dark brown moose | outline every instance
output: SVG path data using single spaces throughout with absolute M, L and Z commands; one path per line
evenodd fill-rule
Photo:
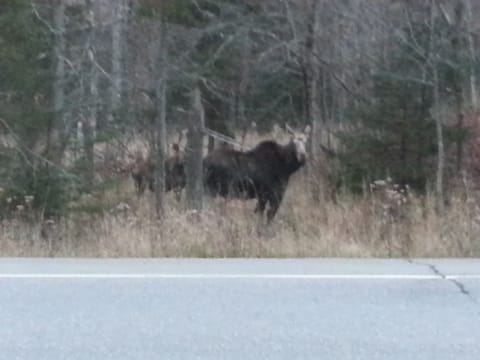
M 306 161 L 306 142 L 308 137 L 309 129 L 300 134 L 295 134 L 287 125 L 287 130 L 292 134 L 288 144 L 282 145 L 272 140 L 262 141 L 252 149 L 248 151 L 240 151 L 227 148 L 215 150 L 206 157 L 203 162 L 204 172 L 204 184 L 207 194 L 214 196 L 219 196 L 227 198 L 254 199 L 259 200 L 254 211 L 263 214 L 268 204 L 267 221 L 271 223 L 281 203 L 291 175 L 304 165 Z

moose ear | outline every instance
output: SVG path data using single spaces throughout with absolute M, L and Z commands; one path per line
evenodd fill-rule
M 285 129 L 289 134 L 293 135 L 295 134 L 292 128 L 287 124 L 285 124 Z
M 175 153 L 177 150 L 175 148 L 179 149 L 185 147 L 184 145 L 186 141 L 186 137 L 188 132 L 188 129 L 186 128 L 180 129 L 182 128 L 177 128 L 177 140 L 172 143 L 171 148 Z
M 304 134 L 308 137 L 311 135 L 312 129 L 310 125 L 307 125 L 304 130 Z
M 177 143 L 172 143 L 171 146 L 171 150 L 172 150 L 174 154 L 179 152 L 180 151 L 179 144 Z

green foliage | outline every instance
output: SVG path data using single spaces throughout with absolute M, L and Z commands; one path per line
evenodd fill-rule
M 19 205 L 25 208 L 25 210 L 37 212 L 44 217 L 52 217 L 61 215 L 66 211 L 70 196 L 69 188 L 72 180 L 63 171 L 52 167 L 46 164 L 35 167 L 23 166 L 12 169 L 8 183 L 8 187 L 4 189 L 0 195 L 0 215 L 5 216 L 17 210 Z
M 433 179 L 436 164 L 437 148 L 437 140 L 435 122 L 431 115 L 434 111 L 433 84 L 427 80 L 432 78 L 432 65 L 426 63 L 421 53 L 402 43 L 398 43 L 390 50 L 389 58 L 384 59 L 377 72 L 372 79 L 372 101 L 356 108 L 355 112 L 351 114 L 358 128 L 354 133 L 348 132 L 341 134 L 342 147 L 344 150 L 340 156 L 342 171 L 341 177 L 349 188 L 357 191 L 362 189 L 363 184 L 379 179 L 392 178 L 395 183 L 407 185 L 424 192 L 429 181 Z M 440 89 L 456 88 L 460 75 L 450 66 L 440 63 L 434 65 L 438 68 Z M 462 141 L 466 134 L 444 125 L 444 141 L 446 148 L 454 141 Z M 423 22 L 412 28 L 416 33 L 416 40 L 427 49 L 429 39 Z M 452 95 L 445 91 L 441 91 L 442 102 L 448 102 Z M 435 36 L 440 36 L 442 32 L 438 28 Z M 441 52 L 442 48 L 440 43 L 438 52 Z
M 252 84 L 249 89 L 246 100 L 247 114 L 248 119 L 256 122 L 259 131 L 267 132 L 270 131 L 275 123 L 282 125 L 286 122 L 291 126 L 298 126 L 298 119 L 302 119 L 303 103 L 304 101 L 302 89 L 303 84 L 299 78 L 293 74 L 285 72 L 274 73 L 260 72 L 252 76 Z
M 51 79 L 51 68 L 49 58 L 50 38 L 46 33 L 44 28 L 38 24 L 32 14 L 29 1 L 23 0 L 8 0 L 1 3 L 0 8 L 0 70 L 0 93 L 7 95 L 0 98 L 0 115 L 19 136 L 37 134 L 42 127 L 48 122 L 47 105 L 48 107 Z
M 0 208 L 2 213 L 12 210 L 12 206 L 26 206 L 38 209 L 48 216 L 57 215 L 62 212 L 67 202 L 68 184 L 62 172 L 45 164 L 32 155 L 33 150 L 45 136 L 52 120 L 51 103 L 52 75 L 51 56 L 51 37 L 44 26 L 38 22 L 33 13 L 29 0 L 5 0 L 0 3 L 0 116 L 3 122 L 3 131 L 12 141 L 10 146 L 0 149 L 2 172 L 1 185 L 3 189 L 0 202 Z M 24 203 L 24 196 L 32 197 L 32 201 L 27 204 Z
M 22 141 L 26 146 L 33 147 L 42 131 L 47 125 L 51 115 L 47 111 L 50 96 L 51 72 L 49 59 L 47 55 L 49 51 L 50 39 L 41 26 L 37 23 L 32 14 L 29 1 L 23 0 L 7 0 L 0 5 L 0 70 L 0 94 L 5 95 L 0 97 L 0 116 Z
M 346 133 L 340 136 L 345 150 L 340 157 L 344 171 L 343 176 L 348 186 L 359 191 L 363 182 L 368 182 L 390 176 L 396 183 L 407 184 L 419 190 L 424 190 L 428 179 L 432 176 L 434 168 L 434 161 L 437 152 L 435 123 L 430 114 L 432 103 L 432 89 L 425 85 L 380 77 L 375 79 L 374 94 L 375 103 L 360 109 L 356 115 L 359 121 L 359 129 L 353 133 Z M 444 130 L 447 147 L 454 138 L 454 133 L 446 126 Z
M 136 15 L 141 17 L 154 19 L 163 17 L 168 23 L 173 23 L 188 27 L 200 27 L 206 24 L 206 20 L 203 15 L 199 12 L 197 7 L 190 1 L 186 0 L 166 0 L 161 2 L 153 0 L 141 0 L 135 10 Z M 219 10 L 208 1 L 201 0 L 197 3 L 206 11 L 216 11 Z

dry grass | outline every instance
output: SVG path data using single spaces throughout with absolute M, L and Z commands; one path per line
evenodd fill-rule
M 153 201 L 148 194 L 138 200 L 134 194 L 133 185 L 127 180 L 122 188 L 110 195 L 111 209 L 102 215 L 73 214 L 56 222 L 35 223 L 21 215 L 13 219 L 3 221 L 0 226 L 0 255 L 5 256 L 127 257 L 369 257 L 391 257 L 408 256 L 417 257 L 480 256 L 480 206 L 474 201 L 453 197 L 443 215 L 438 215 L 434 207 L 433 197 L 428 196 L 423 198 L 410 196 L 401 199 L 391 198 L 385 189 L 366 197 L 356 198 L 351 195 L 340 195 L 336 203 L 329 201 L 313 202 L 307 190 L 306 182 L 299 173 L 294 178 L 274 223 L 267 228 L 253 213 L 254 202 L 210 202 L 201 213 L 194 213 L 183 210 L 183 203 L 176 203 L 171 195 L 168 200 L 166 218 L 161 222 L 153 216 Z

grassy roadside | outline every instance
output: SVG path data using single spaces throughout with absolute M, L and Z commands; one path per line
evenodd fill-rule
M 314 203 L 306 190 L 305 180 L 300 174 L 291 183 L 277 217 L 272 225 L 267 227 L 253 214 L 254 202 L 228 201 L 209 202 L 201 213 L 192 213 L 183 210 L 183 202 L 178 203 L 169 195 L 167 217 L 161 221 L 153 217 L 153 198 L 148 194 L 136 199 L 132 184 L 126 179 L 121 190 L 117 189 L 117 198 L 112 193 L 111 208 L 100 215 L 73 214 L 58 221 L 35 222 L 20 216 L 2 222 L 0 226 L 0 256 L 107 257 L 397 257 L 401 256 L 422 257 L 480 257 L 480 207 L 476 201 L 459 196 L 452 196 L 443 215 L 436 214 L 433 196 L 418 197 L 410 195 L 406 196 L 386 189 L 361 198 L 345 194 L 339 196 L 336 202 L 329 200 Z

